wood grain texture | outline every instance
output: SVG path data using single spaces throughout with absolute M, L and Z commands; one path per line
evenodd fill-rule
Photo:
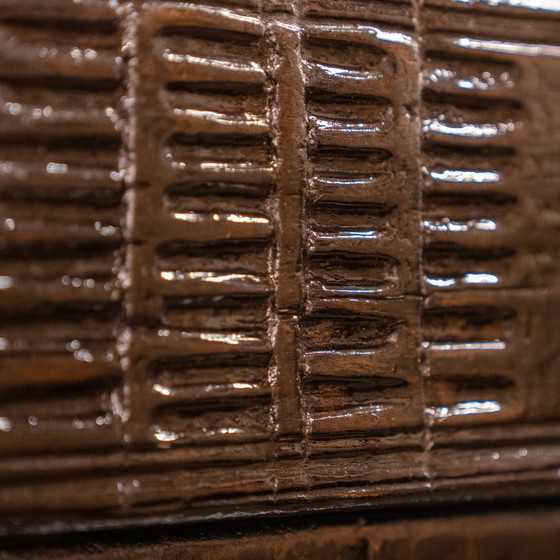
M 67 558 L 71 560 L 182 559 L 206 560 L 315 560 L 326 556 L 338 560 L 427 560 L 443 558 L 451 560 L 518 560 L 534 556 L 542 560 L 556 560 L 560 552 L 560 512 L 557 506 L 530 506 L 505 509 L 462 507 L 460 511 L 447 507 L 445 516 L 440 516 L 429 510 L 395 519 L 392 515 L 364 516 L 335 514 L 318 516 L 311 519 L 289 519 L 229 524 L 221 527 L 199 526 L 190 527 L 187 533 L 183 527 L 136 531 L 95 533 L 87 535 L 66 536 L 35 542 L 31 539 L 13 540 L 0 548 L 0 559 L 5 560 L 22 560 Z
M 560 79 L 559 12 L 515 2 L 408 1 L 223 1 L 215 3 L 3 0 L 0 9 L 0 177 L 0 400 L 0 532 L 47 532 L 367 506 L 559 492 L 560 204 Z

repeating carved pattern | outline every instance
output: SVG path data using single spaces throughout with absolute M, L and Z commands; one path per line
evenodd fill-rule
M 121 225 L 123 184 L 119 164 L 121 141 L 121 125 L 118 100 L 122 93 L 122 62 L 115 14 L 104 1 L 66 11 L 64 20 L 55 19 L 63 4 L 40 7 L 34 3 L 35 19 L 29 19 L 30 3 L 2 3 L 0 83 L 1 111 L 0 137 L 1 257 L 1 348 L 2 426 L 0 446 L 8 461 L 3 472 L 11 472 L 10 461 L 17 455 L 31 457 L 43 453 L 74 452 L 119 447 L 120 439 L 118 424 L 109 394 L 120 384 L 121 369 L 116 349 L 116 328 L 119 322 L 121 294 L 117 280 L 123 232 Z
M 536 10 L 521 11 L 501 5 L 492 10 L 483 2 L 460 6 L 461 2 L 428 2 L 421 20 L 423 55 L 422 127 L 423 135 L 423 223 L 424 311 L 423 316 L 424 364 L 429 378 L 426 385 L 427 412 L 433 427 L 431 470 L 440 477 L 495 469 L 497 459 L 527 457 L 528 450 L 516 443 L 497 451 L 495 442 L 520 437 L 511 425 L 528 420 L 544 422 L 539 429 L 542 436 L 554 438 L 554 428 L 547 424 L 556 417 L 557 399 L 542 388 L 553 386 L 558 370 L 557 343 L 546 341 L 546 330 L 555 331 L 558 304 L 558 224 L 554 219 L 558 206 L 558 179 L 551 167 L 559 130 L 553 125 L 545 130 L 538 114 L 548 107 L 558 88 L 542 86 L 560 51 L 551 44 L 535 46 L 535 29 L 538 24 L 541 42 L 552 43 L 557 37 L 558 19 L 546 24 Z M 462 451 L 460 465 L 449 461 L 459 434 L 467 436 L 475 451 Z M 477 23 L 477 34 L 464 34 L 474 16 Z M 508 468 L 517 470 L 521 465 L 514 459 Z M 522 14 L 528 19 L 501 19 Z
M 406 1 L 350 1 L 142 2 L 5 0 L 0 6 L 2 52 L 0 71 L 0 204 L 1 211 L 0 436 L 3 530 L 13 532 L 165 521 L 393 503 L 507 493 L 513 475 L 526 483 L 520 492 L 555 492 L 560 456 L 557 393 L 559 312 L 559 148 L 558 13 L 518 2 Z

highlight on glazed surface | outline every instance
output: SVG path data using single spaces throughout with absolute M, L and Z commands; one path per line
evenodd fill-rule
M 440 500 L 559 493 L 560 259 L 560 12 L 552 0 L 428 0 L 424 1 L 235 0 L 210 1 L 3 0 L 0 9 L 0 320 L 0 533 L 62 530 Z

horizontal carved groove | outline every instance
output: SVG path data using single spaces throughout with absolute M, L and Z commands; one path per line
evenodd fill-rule
M 172 371 L 164 370 L 153 377 L 153 382 L 151 388 L 153 397 L 157 399 L 161 406 L 172 405 L 176 402 L 184 402 L 208 398 L 215 399 L 224 396 L 228 399 L 233 398 L 255 397 L 270 401 L 270 387 L 264 367 L 237 367 L 198 369 L 189 367 L 184 370 Z
M 167 25 L 159 30 L 158 35 L 168 37 L 178 36 L 193 39 L 211 40 L 220 43 L 245 44 L 249 44 L 259 40 L 260 36 L 253 34 L 227 29 L 220 26 L 214 27 L 203 27 L 184 25 Z M 216 18 L 216 23 L 221 23 Z
M 380 184 L 386 184 L 389 180 L 388 174 L 373 172 L 366 174 L 349 170 L 331 170 L 311 177 L 312 183 L 312 187 L 320 187 L 324 188 L 331 185 L 341 188 L 379 188 Z
M 543 22 L 551 22 L 550 20 L 558 17 L 558 12 L 547 8 L 546 5 L 515 4 L 511 3 L 505 4 L 480 3 L 463 5 L 458 5 L 455 0 L 432 0 L 430 8 L 436 21 L 441 17 L 439 14 L 450 14 L 449 7 L 457 18 L 471 18 L 475 16 L 482 18 L 484 14 L 486 20 L 495 25 L 499 21 L 504 21 L 503 16 L 507 15 L 510 25 L 518 22 L 526 22 L 532 25 L 540 20 Z M 502 16 L 499 20 L 493 18 L 497 17 Z M 492 34 L 489 38 L 496 38 Z
M 325 375 L 314 375 L 308 383 L 311 385 L 315 384 L 319 385 L 317 389 L 320 391 L 323 384 L 331 384 L 337 388 L 340 384 L 347 393 L 352 396 L 354 392 L 381 392 L 385 390 L 408 385 L 407 381 L 401 378 L 385 376 L 378 376 L 373 373 L 368 376 L 352 376 L 350 372 L 348 375 L 336 375 L 332 377 Z
M 426 50 L 425 56 L 428 60 L 433 59 L 437 59 L 449 64 L 456 62 L 472 66 L 488 68 L 492 69 L 498 67 L 501 72 L 506 71 L 518 76 L 519 68 L 515 62 L 503 58 L 498 60 L 494 57 L 487 54 L 480 50 L 472 53 L 464 52 L 454 52 L 452 53 L 447 50 L 439 48 L 435 48 L 428 43 Z
M 308 383 L 305 387 L 308 393 L 308 404 L 311 411 L 309 418 L 312 436 L 314 431 L 340 433 L 350 431 L 355 433 L 370 429 L 373 431 L 386 429 L 394 422 L 388 418 L 393 414 L 398 413 L 411 403 L 411 399 L 401 396 L 411 389 L 404 387 L 381 390 L 360 390 L 352 389 L 344 383 L 338 385 L 329 383 L 313 384 Z M 410 419 L 403 415 L 402 420 L 405 425 Z
M 31 186 L 14 189 L 4 188 L 0 179 L 0 199 L 18 203 L 25 202 L 39 202 L 46 207 L 52 208 L 53 212 L 59 206 L 78 205 L 87 208 L 99 209 L 100 210 L 118 207 L 121 202 L 122 196 L 122 192 L 118 186 L 105 188 L 61 188 L 52 187 L 44 188 Z
M 35 411 L 39 420 L 42 415 L 44 419 L 64 418 L 71 421 L 76 416 L 91 414 L 100 411 L 109 404 L 106 391 L 111 390 L 114 386 L 105 379 L 102 384 L 98 383 L 91 386 L 86 385 L 82 386 L 63 385 L 43 392 L 37 400 L 39 394 L 30 389 L 29 399 L 25 394 L 23 400 L 4 402 L 3 406 L 6 413 L 12 413 L 14 417 L 27 420 L 28 413 Z
M 188 255 L 189 257 L 206 255 L 210 252 L 214 257 L 225 256 L 231 253 L 239 254 L 242 253 L 252 253 L 260 250 L 266 247 L 267 241 L 260 238 L 254 238 L 252 239 L 225 239 L 200 243 L 177 240 L 160 244 L 157 249 L 157 253 L 163 257 L 181 254 Z
M 505 207 L 504 210 L 509 210 L 512 204 L 518 203 L 518 197 L 500 192 L 496 191 L 478 191 L 469 189 L 469 192 L 444 192 L 430 193 L 425 196 L 425 203 L 426 211 L 433 211 L 444 206 L 455 206 L 481 208 L 489 206 L 498 206 Z
M 225 146 L 233 152 L 237 146 L 269 146 L 269 140 L 268 135 L 264 134 L 245 133 L 243 134 L 207 134 L 202 132 L 197 134 L 192 134 L 177 133 L 169 138 L 170 144 L 179 144 L 185 146 Z
M 204 332 L 180 331 L 176 329 L 159 329 L 151 333 L 145 332 L 138 337 L 137 343 L 144 345 L 144 356 L 156 361 L 160 359 L 166 366 L 171 368 L 171 364 L 177 364 L 181 367 L 201 367 L 205 363 L 212 367 L 216 367 L 220 364 L 227 365 L 229 359 L 232 365 L 247 365 L 253 363 L 245 361 L 259 356 L 263 359 L 268 360 L 270 353 L 269 343 L 264 334 L 260 335 L 256 332 L 247 333 L 229 332 Z M 261 365 L 262 361 L 256 361 L 253 365 Z M 234 361 L 239 356 L 239 362 Z
M 392 174 L 388 172 L 375 173 L 345 172 L 330 172 L 326 170 L 321 173 L 315 173 L 311 180 L 307 197 L 311 209 L 327 209 L 331 203 L 343 210 L 341 206 L 352 208 L 352 213 L 360 214 L 362 208 L 371 209 L 373 215 L 386 215 L 393 211 L 398 205 L 398 198 L 394 187 L 391 183 Z
M 8 458 L 13 453 L 18 453 L 22 458 L 31 456 L 67 452 L 94 452 L 98 454 L 117 449 L 120 443 L 119 431 L 115 421 L 108 424 L 97 425 L 98 419 L 106 419 L 106 410 L 100 407 L 96 410 L 72 417 L 54 417 L 42 422 L 40 431 L 35 427 L 26 425 L 25 420 L 16 423 L 0 444 L 0 454 Z M 60 403 L 63 408 L 65 403 Z M 47 509 L 51 509 L 51 503 Z
M 398 285 L 398 280 L 392 271 L 382 270 L 372 270 L 365 267 L 363 269 L 349 271 L 345 269 L 336 269 L 326 272 L 319 270 L 311 269 L 310 277 L 312 281 L 310 285 L 310 291 L 314 298 L 327 297 L 353 297 L 358 298 L 383 296 L 389 291 L 394 290 Z
M 88 18 L 56 17 L 39 18 L 35 19 L 30 11 L 27 18 L 16 17 L 6 17 L 0 12 L 0 20 L 8 23 L 11 25 L 24 27 L 30 29 L 59 31 L 75 33 L 81 32 L 89 34 L 112 35 L 118 30 L 117 20 L 108 18 L 103 20 L 96 20 Z
M 463 260 L 483 260 L 502 259 L 510 257 L 516 254 L 516 249 L 511 247 L 502 246 L 488 247 L 478 247 L 474 248 L 453 243 L 434 243 L 425 247 L 424 252 L 425 259 L 430 263 L 438 259 L 442 259 L 457 258 Z
M 5 259 L 20 259 L 24 258 L 41 260 L 57 257 L 70 257 L 77 258 L 93 256 L 118 249 L 118 242 L 107 240 L 103 242 L 93 242 L 77 243 L 71 239 L 66 242 L 50 243 L 41 243 L 14 245 L 0 244 L 0 256 Z
M 26 287 L 32 287 L 36 283 L 38 291 L 47 290 L 50 285 L 57 284 L 67 288 L 66 296 L 73 290 L 103 289 L 107 291 L 115 287 L 114 278 L 112 274 L 112 268 L 114 264 L 114 256 L 111 252 L 100 255 L 76 259 L 63 257 L 37 263 L 22 275 L 21 272 L 28 263 L 27 259 L 15 260 L 0 264 L 0 274 L 10 275 L 23 281 L 23 292 Z
M 303 324 L 302 331 L 305 337 L 305 345 L 308 351 L 322 351 L 327 347 L 332 350 L 368 350 L 386 343 L 395 331 L 398 323 L 394 320 L 388 319 L 384 321 L 371 319 L 357 318 L 350 321 L 326 319 Z
M 504 376 L 480 375 L 457 375 L 449 376 L 437 375 L 437 381 L 440 382 L 448 383 L 453 386 L 455 391 L 480 391 L 496 389 L 501 390 L 511 389 L 515 384 L 514 380 L 511 379 Z
M 188 444 L 215 444 L 219 442 L 236 442 L 243 443 L 265 441 L 271 437 L 267 424 L 269 411 L 269 405 L 251 403 L 251 406 L 223 410 L 209 410 L 198 416 L 190 417 L 183 417 L 177 411 L 171 410 L 161 411 L 156 420 L 155 439 L 161 432 L 167 436 L 171 433 L 175 445 Z
M 208 59 L 188 58 L 182 55 L 168 55 L 167 59 L 163 59 L 167 83 L 194 83 L 199 84 L 203 82 L 216 83 L 227 83 L 238 82 L 243 84 L 252 83 L 262 87 L 266 80 L 266 76 L 263 70 L 259 67 L 249 63 L 241 63 L 224 65 L 222 60 L 215 59 L 209 60 Z
M 368 316 L 361 315 L 357 316 L 353 313 L 345 309 L 340 308 L 329 310 L 329 316 L 321 317 L 308 317 L 302 320 L 302 328 L 317 330 L 317 334 L 324 333 L 329 330 L 330 334 L 325 336 L 333 336 L 345 339 L 354 332 L 368 332 L 372 329 L 384 332 L 392 331 L 394 327 L 399 321 L 393 317 L 376 314 L 372 314 Z
M 386 306 L 381 301 L 356 301 L 350 302 L 335 298 L 330 298 L 317 302 L 313 302 L 319 306 L 312 308 L 311 317 L 315 319 L 332 319 L 341 318 L 348 319 L 361 318 L 379 320 L 383 325 L 388 321 L 396 325 L 399 322 L 395 317 L 402 314 L 403 310 L 399 305 L 402 301 L 389 301 Z
M 121 371 L 115 359 L 108 356 L 108 352 L 101 353 L 87 344 L 87 352 L 92 354 L 93 359 L 90 363 L 76 358 L 72 352 L 60 353 L 31 353 L 24 355 L 20 353 L 9 353 L 2 357 L 0 362 L 5 379 L 0 382 L 0 398 L 12 402 L 45 398 L 48 394 L 59 395 L 59 389 L 66 386 L 83 387 L 85 392 L 101 387 L 105 383 L 110 382 L 112 386 L 116 386 L 120 380 Z
M 314 208 L 319 208 L 326 211 L 329 210 L 336 214 L 350 214 L 358 216 L 367 215 L 381 217 L 386 216 L 392 212 L 397 206 L 394 204 L 388 204 L 372 202 L 351 202 L 339 200 L 328 200 L 320 199 L 312 203 Z
M 260 352 L 252 351 L 243 351 L 215 353 L 210 352 L 205 354 L 193 354 L 183 357 L 173 357 L 165 356 L 165 353 L 160 357 L 152 362 L 150 367 L 154 370 L 160 370 L 181 371 L 196 368 L 216 369 L 219 368 L 263 368 L 269 365 L 271 355 L 269 350 L 264 349 Z
M 370 406 L 352 406 L 331 410 L 315 411 L 309 415 L 310 435 L 313 439 L 331 439 L 335 440 L 347 438 L 350 433 L 352 437 L 369 437 L 373 436 L 380 437 L 389 436 L 393 433 L 402 433 L 402 428 L 393 428 L 394 424 L 393 415 L 398 414 L 403 425 L 411 424 L 418 425 L 417 416 L 410 409 L 410 402 L 402 398 L 400 403 L 389 406 L 376 405 Z M 381 457 L 377 457 L 376 465 Z M 396 457 L 392 457 L 393 465 Z
M 474 144 L 468 146 L 468 150 L 462 147 L 453 146 L 439 145 L 424 136 L 422 148 L 424 153 L 428 156 L 432 156 L 439 158 L 443 161 L 447 158 L 453 160 L 461 156 L 476 159 L 487 162 L 496 159 L 502 162 L 508 162 L 513 157 L 517 156 L 517 151 L 514 147 L 503 145 L 488 145 L 482 146 Z
M 307 382 L 305 387 L 308 398 L 308 406 L 312 411 L 310 417 L 311 424 L 322 422 L 331 424 L 335 431 L 367 429 L 368 424 L 375 430 L 376 419 L 385 422 L 382 417 L 390 411 L 397 411 L 411 402 L 410 398 L 401 396 L 411 390 L 403 385 L 390 388 L 386 386 L 384 390 L 370 388 L 356 389 L 349 383 L 323 383 Z M 336 420 L 340 421 L 342 425 L 336 427 Z
M 263 222 L 257 223 L 238 223 L 220 218 L 215 225 L 211 216 L 206 216 L 197 223 L 185 222 L 180 218 L 168 221 L 167 230 L 164 235 L 170 240 L 163 245 L 168 250 L 174 246 L 179 247 L 183 244 L 194 247 L 205 244 L 209 247 L 224 244 L 229 246 L 241 243 L 248 243 L 252 240 L 264 242 L 272 236 L 272 229 L 268 221 L 262 218 Z M 204 228 L 204 224 L 213 226 L 213 230 Z
M 470 91 L 460 92 L 446 92 L 435 90 L 428 86 L 423 89 L 422 95 L 422 99 L 425 103 L 432 104 L 446 104 L 451 108 L 482 111 L 487 111 L 494 116 L 499 111 L 509 111 L 514 114 L 520 112 L 523 108 L 523 104 L 518 99 L 504 98 L 500 99 L 495 97 L 491 98 L 475 96 Z
M 324 447 L 326 441 L 319 436 L 314 439 L 312 443 L 312 450 L 309 455 L 318 460 L 325 459 L 357 459 L 358 463 L 370 449 L 365 446 L 361 449 L 345 449 Z M 420 445 L 409 444 L 395 445 L 390 447 L 389 453 L 396 456 L 402 453 L 418 453 Z M 378 438 L 388 437 L 389 438 L 393 435 L 391 431 L 382 431 L 377 433 Z M 384 450 L 374 447 L 370 450 L 375 452 L 376 456 L 384 454 Z M 414 430 L 404 429 L 398 432 L 404 435 L 414 434 Z M 352 440 L 356 434 L 352 433 L 345 436 L 347 440 Z M 335 437 L 333 443 L 340 446 L 340 440 Z
M 243 307 L 218 307 L 214 309 L 210 307 L 190 308 L 163 308 L 162 323 L 172 325 L 176 327 L 192 328 L 201 331 L 218 331 L 222 329 L 249 336 L 263 336 L 262 325 L 266 322 L 268 305 L 258 302 L 249 302 Z
M 176 295 L 183 296 L 187 295 L 198 296 L 232 295 L 236 293 L 249 293 L 256 297 L 270 292 L 272 284 L 271 279 L 265 274 L 261 273 L 257 274 L 238 268 L 204 271 L 197 270 L 193 271 L 186 270 L 184 269 L 166 270 L 160 270 L 161 288 L 164 293 L 170 296 Z
M 211 182 L 233 182 L 237 184 L 244 184 L 259 185 L 272 183 L 274 175 L 274 168 L 271 164 L 247 162 L 247 157 L 237 161 L 232 161 L 221 157 L 208 161 L 192 160 L 192 154 L 185 154 L 177 153 L 176 158 L 166 162 L 165 167 L 171 183 L 179 183 L 184 181 L 185 177 L 189 177 L 190 181 L 198 183 Z
M 424 321 L 429 325 L 436 324 L 440 321 L 445 320 L 463 320 L 472 324 L 483 324 L 501 321 L 508 321 L 514 319 L 518 313 L 514 308 L 506 307 L 494 307 L 488 306 L 475 305 L 459 307 L 455 306 L 451 307 L 432 307 L 425 310 L 423 314 Z
M 347 21 L 353 23 L 357 20 L 362 20 L 370 23 L 373 17 L 375 22 L 386 22 L 391 25 L 397 25 L 409 28 L 413 27 L 412 19 L 412 8 L 409 0 L 353 0 L 347 3 L 343 6 L 337 3 L 331 4 L 327 4 L 321 0 L 310 0 L 307 4 L 307 13 L 320 21 L 324 20 L 332 22 L 333 17 L 342 23 Z
M 118 79 L 119 60 L 117 46 L 113 42 L 100 40 L 103 36 L 87 35 L 61 35 L 49 48 L 44 46 L 44 33 L 40 31 L 35 31 L 31 33 L 27 29 L 23 35 L 19 29 L 3 27 L 0 30 L 0 36 L 11 42 L 10 49 L 2 51 L 1 58 L 0 76 L 4 79 L 21 79 L 28 83 L 31 77 L 41 78 L 45 77 L 67 79 L 90 80 L 94 83 L 105 80 L 114 81 Z M 34 81 L 28 85 L 36 85 Z
M 115 125 L 107 115 L 99 109 L 90 111 L 84 110 L 76 110 L 71 118 L 67 117 L 69 110 L 62 108 L 56 107 L 50 117 L 30 124 L 32 109 L 24 104 L 24 116 L 16 118 L 0 117 L 2 128 L 0 132 L 0 146 L 11 140 L 13 145 L 22 143 L 27 147 L 31 147 L 35 144 L 42 142 L 53 145 L 53 139 L 68 138 L 72 141 L 78 137 L 82 142 L 84 138 L 99 138 L 105 141 L 117 132 Z M 32 131 L 35 135 L 34 142 L 28 142 L 29 135 Z M 84 127 L 89 127 L 85 131 Z
M 120 311 L 120 302 L 110 301 L 89 301 L 85 300 L 55 304 L 50 304 L 46 302 L 37 303 L 31 307 L 27 308 L 23 306 L 17 309 L 2 309 L 2 313 L 0 316 L 0 323 L 20 323 L 50 321 L 54 322 L 67 320 L 71 321 L 84 320 L 84 316 L 88 316 L 93 319 L 100 320 L 115 320 Z
M 38 407 L 48 406 L 50 400 L 66 399 L 70 402 L 74 399 L 88 399 L 94 393 L 100 395 L 115 388 L 119 380 L 120 372 L 116 360 L 107 358 L 107 353 L 111 348 L 110 344 L 80 340 L 80 347 L 87 350 L 95 358 L 90 362 L 81 361 L 75 357 L 73 351 L 59 352 L 38 352 L 31 354 L 24 354 L 19 352 L 7 353 L 0 361 L 3 368 L 6 364 L 8 372 L 14 372 L 18 364 L 22 368 L 30 364 L 37 374 L 36 378 L 27 377 L 20 382 L 16 379 L 10 380 L 6 383 L 0 382 L 0 401 L 16 409 L 20 405 L 14 403 L 28 403 L 31 409 L 36 402 Z M 64 365 L 68 367 L 61 373 L 57 373 L 55 367 Z M 75 376 L 70 374 L 71 360 L 74 364 Z M 40 380 L 40 368 L 43 368 L 44 380 Z M 92 375 L 90 378 L 86 370 L 91 370 Z
M 378 162 L 380 163 L 389 159 L 392 157 L 392 153 L 387 150 L 378 148 L 356 147 L 351 147 L 336 145 L 325 145 L 324 144 L 316 147 L 313 151 L 313 157 L 338 157 L 346 159 L 368 160 L 372 162 Z
M 116 164 L 116 154 L 101 150 L 84 153 L 81 150 L 46 154 L 40 149 L 23 150 L 24 159 L 14 159 L 14 150 L 10 150 L 10 159 L 5 159 L 2 163 L 0 179 L 0 188 L 9 185 L 17 185 L 18 189 L 22 187 L 53 188 L 57 187 L 71 189 L 78 191 L 85 189 L 107 188 L 116 189 L 122 187 L 122 177 L 110 164 Z M 67 163 L 62 164 L 64 173 L 50 173 L 51 169 L 49 165 L 54 161 Z
M 221 8 L 226 10 L 226 17 L 236 15 L 236 11 L 240 9 L 245 10 L 255 10 L 259 7 L 258 0 L 213 0 L 211 5 L 214 10 L 218 10 Z M 188 22 L 191 17 L 192 11 L 196 10 L 196 4 L 192 3 L 183 5 L 186 7 L 181 6 L 181 14 Z M 160 4 L 168 3 L 168 0 L 153 0 L 154 7 Z M 220 14 L 214 13 L 209 14 L 209 18 L 220 18 Z
M 427 53 L 427 58 L 424 70 L 424 85 L 426 89 L 472 96 L 476 98 L 502 98 L 510 99 L 518 95 L 516 87 L 520 79 L 520 71 L 516 65 L 507 61 L 499 61 L 476 56 L 472 57 L 466 56 L 462 57 L 455 54 L 431 51 Z
M 311 258 L 319 264 L 323 263 L 328 270 L 328 265 L 338 265 L 343 266 L 349 269 L 357 268 L 358 269 L 364 266 L 379 267 L 384 267 L 388 265 L 394 266 L 400 263 L 395 257 L 388 255 L 365 253 L 355 253 L 331 251 L 311 254 Z
M 218 411 L 227 412 L 260 405 L 270 404 L 271 398 L 269 391 L 263 389 L 243 392 L 243 395 L 233 384 L 229 386 L 214 386 L 210 384 L 198 388 L 192 387 L 172 390 L 177 394 L 167 400 L 164 396 L 156 409 L 156 413 L 160 412 L 164 413 L 171 413 L 183 419 L 187 419 L 199 416 L 208 412 L 214 412 Z M 166 400 L 171 401 L 166 404 Z
M 465 149 L 471 146 L 485 146 L 504 145 L 511 141 L 510 137 L 518 135 L 522 125 L 521 121 L 512 119 L 507 116 L 499 122 L 488 122 L 484 115 L 471 115 L 463 116 L 450 112 L 446 115 L 450 118 L 440 119 L 441 115 L 447 111 L 444 107 L 438 107 L 432 109 L 428 117 L 423 121 L 424 131 L 429 142 L 441 145 L 445 145 L 459 149 Z
M 200 144 L 172 144 L 168 146 L 169 151 L 176 159 L 168 163 L 176 177 L 170 177 L 169 182 L 174 183 L 182 181 L 187 177 L 193 182 L 222 181 L 232 181 L 238 183 L 246 183 L 257 184 L 266 183 L 272 180 L 274 168 L 270 160 L 271 156 L 269 144 L 265 142 L 260 142 L 256 144 L 246 144 L 242 142 L 235 146 L 220 143 L 212 145 Z
M 14 74 L 16 75 L 3 76 L 0 71 L 0 81 L 14 87 L 37 88 L 41 88 L 47 93 L 50 91 L 55 92 L 80 93 L 97 92 L 101 93 L 106 92 L 114 92 L 117 90 L 119 83 L 117 79 L 107 77 L 101 78 L 95 78 L 87 77 L 33 74 L 28 76 Z
M 349 40 L 333 39 L 308 35 L 305 42 L 305 46 L 309 48 L 310 55 L 309 60 L 325 62 L 332 62 L 338 60 L 342 60 L 351 67 L 370 67 L 378 63 L 387 56 L 387 52 L 383 49 L 374 45 Z
M 306 89 L 306 94 L 307 100 L 326 105 L 332 104 L 353 106 L 372 105 L 376 105 L 385 106 L 391 103 L 388 98 L 374 95 L 343 93 L 321 89 L 317 87 L 310 87 Z
M 270 193 L 272 189 L 272 184 L 248 184 L 220 181 L 214 182 L 192 182 L 176 183 L 168 186 L 166 192 L 169 197 L 192 196 L 200 197 L 213 196 L 236 197 L 266 198 Z
M 263 88 L 262 84 L 240 82 L 236 81 L 226 82 L 228 81 L 202 81 L 198 82 L 192 81 L 177 81 L 165 83 L 165 87 L 169 90 L 174 92 L 193 93 L 198 93 L 211 96 L 213 94 L 222 94 L 234 97 L 258 97 L 263 95 Z
M 245 294 L 241 293 L 231 294 L 200 296 L 165 296 L 164 302 L 167 309 L 195 309 L 206 308 L 215 309 L 226 308 L 231 309 L 253 307 L 259 305 L 266 305 L 266 300 L 259 294 L 249 293 Z M 242 292 L 243 288 L 239 287 L 238 291 Z
M 256 277 L 243 280 L 250 281 L 256 285 L 260 283 L 260 279 L 267 274 L 268 245 L 264 243 L 250 251 L 242 252 L 236 252 L 229 250 L 215 254 L 206 248 L 200 253 L 188 252 L 188 261 L 181 253 L 165 255 L 157 255 L 156 261 L 158 265 L 160 279 L 159 284 L 169 282 L 169 291 L 163 291 L 169 295 L 176 293 L 171 291 L 177 280 L 191 278 L 191 272 L 196 273 L 192 275 L 197 282 L 192 286 L 204 283 L 212 284 L 212 277 L 208 282 L 201 278 L 218 275 L 217 280 L 228 280 L 221 275 L 246 273 Z M 242 279 L 238 278 L 230 278 L 235 284 Z M 166 280 L 171 277 L 171 281 Z M 219 285 L 220 281 L 215 283 Z
M 5 288 L 0 296 L 0 308 L 8 314 L 15 312 L 19 309 L 28 310 L 43 304 L 56 307 L 62 305 L 87 304 L 91 302 L 106 303 L 114 300 L 117 293 L 115 286 L 108 275 L 104 278 L 83 278 L 79 276 L 72 278 L 68 275 L 51 278 L 45 278 L 30 274 L 25 275 L 3 276 L 4 281 L 8 280 L 13 284 L 9 288 Z
M 222 394 L 229 398 L 234 397 L 254 396 L 270 398 L 270 386 L 266 377 L 266 371 L 262 368 L 250 368 L 231 367 L 227 368 L 196 369 L 189 368 L 185 371 L 174 372 L 166 371 L 160 372 L 154 379 L 152 391 L 160 394 L 162 403 L 169 402 L 173 403 L 177 399 L 181 400 L 202 399 L 209 398 L 214 399 Z
M 89 136 L 86 134 L 83 136 L 58 136 L 46 135 L 42 137 L 38 135 L 30 137 L 28 135 L 4 137 L 0 137 L 0 147 L 11 147 L 15 144 L 19 144 L 27 148 L 39 147 L 43 147 L 49 150 L 62 150 L 67 148 L 72 149 L 108 151 L 117 151 L 119 146 L 119 139 L 115 132 L 115 135 L 95 135 Z

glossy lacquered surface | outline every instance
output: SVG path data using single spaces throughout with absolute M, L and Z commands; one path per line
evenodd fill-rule
M 28 538 L 11 540 L 0 547 L 0 559 L 5 560 L 46 560 L 64 558 L 71 560 L 179 559 L 206 560 L 317 560 L 326 556 L 338 560 L 428 560 L 444 558 L 448 560 L 520 560 L 536 557 L 542 560 L 556 560 L 560 553 L 560 510 L 554 505 L 519 505 L 515 507 L 479 506 L 446 507 L 444 513 L 430 510 L 392 512 L 379 512 L 375 515 L 360 516 L 342 513 L 290 519 L 214 524 L 205 524 L 197 526 L 106 532 L 38 539 Z
M 395 2 L 391 1 L 267 0 L 195 2 L 75 0 L 5 0 L 0 3 L 0 435 L 1 533 L 34 533 L 416 503 L 558 493 L 560 489 L 560 293 L 559 289 L 560 215 L 560 10 L 545 0 Z

